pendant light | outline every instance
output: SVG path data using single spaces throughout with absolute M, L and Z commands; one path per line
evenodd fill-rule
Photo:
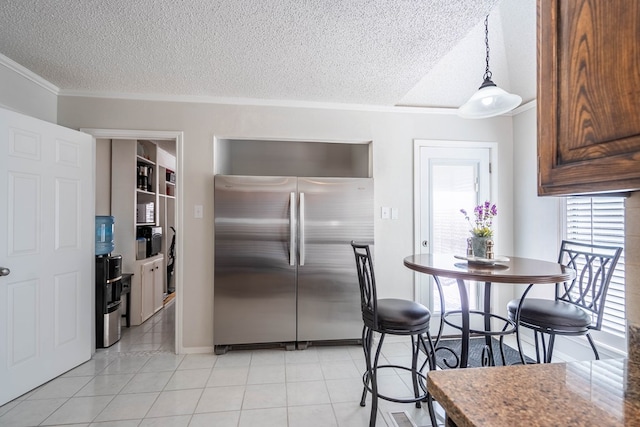
M 488 15 L 485 19 L 486 68 L 483 78 L 483 83 L 465 104 L 458 108 L 458 114 L 460 117 L 474 119 L 493 117 L 503 114 L 515 108 L 521 103 L 522 99 L 520 96 L 509 93 L 500 88 L 491 80 L 492 74 L 489 68 L 488 16 Z

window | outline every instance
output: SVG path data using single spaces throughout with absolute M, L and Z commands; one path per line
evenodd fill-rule
M 619 246 L 624 247 L 624 197 L 566 197 L 566 239 L 571 240 L 596 244 Z M 598 337 L 598 341 L 605 342 L 619 349 L 625 349 L 625 335 L 626 331 L 625 314 L 625 302 L 624 249 L 611 280 L 606 300 L 602 330 L 605 334 L 601 337 Z

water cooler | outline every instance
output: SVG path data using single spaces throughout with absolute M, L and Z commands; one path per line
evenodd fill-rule
M 122 288 L 122 256 L 110 254 L 114 248 L 113 234 L 114 222 L 114 216 L 96 216 L 96 256 L 95 260 L 96 312 L 96 348 L 103 348 L 108 347 L 119 341 L 121 334 L 120 311 Z

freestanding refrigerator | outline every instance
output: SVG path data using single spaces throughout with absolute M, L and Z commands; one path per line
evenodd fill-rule
M 303 349 L 309 342 L 360 339 L 362 327 L 359 290 L 354 258 L 350 244 L 352 240 L 373 244 L 373 180 L 369 178 L 333 178 L 267 177 L 216 175 L 215 181 L 214 217 L 215 225 L 214 342 L 217 353 L 222 353 L 235 344 L 283 343 L 290 349 L 296 344 Z

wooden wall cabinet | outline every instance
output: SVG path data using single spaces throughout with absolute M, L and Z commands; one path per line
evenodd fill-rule
M 538 0 L 538 84 L 537 88 L 538 128 L 538 195 L 550 195 L 588 194 L 640 190 L 640 2 L 633 0 Z

